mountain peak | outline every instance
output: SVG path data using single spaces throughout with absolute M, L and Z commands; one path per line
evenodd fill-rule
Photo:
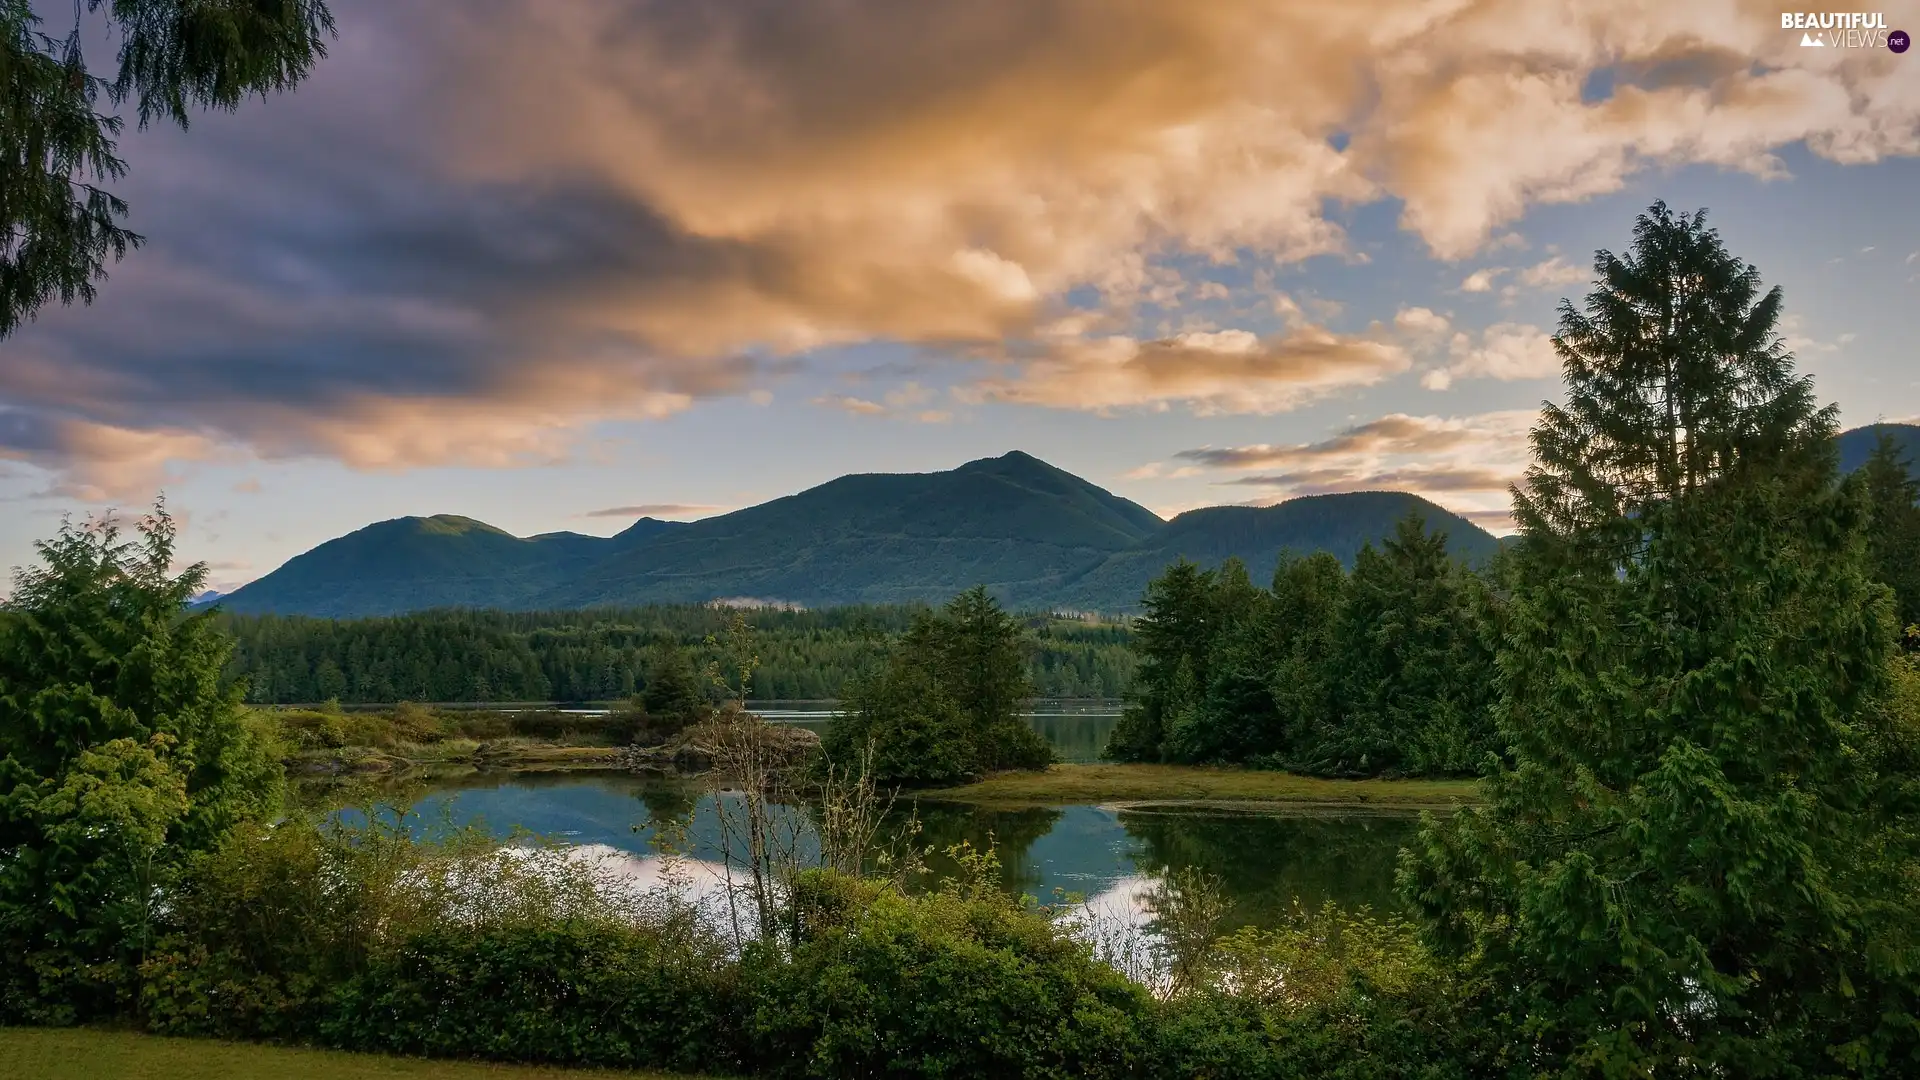
M 958 466 L 953 472 L 988 472 L 1006 474 L 1031 473 L 1059 473 L 1064 471 L 1027 452 L 1015 449 L 998 456 L 975 459 Z
M 456 536 L 478 533 L 506 536 L 512 535 L 497 527 L 462 515 L 450 514 L 437 514 L 426 516 L 407 516 L 387 520 L 367 528 L 383 532 L 423 535 Z

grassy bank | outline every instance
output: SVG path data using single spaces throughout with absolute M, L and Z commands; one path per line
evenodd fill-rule
M 517 772 L 539 772 L 619 769 L 625 748 L 616 746 L 577 745 L 545 740 L 507 739 L 481 743 L 470 740 L 451 740 L 441 743 L 383 748 L 361 746 L 303 750 L 289 756 L 286 763 L 291 776 L 302 777 L 341 775 L 394 776 L 424 771 L 443 772 L 452 767 Z
M 1276 771 L 1151 764 L 1061 764 L 1040 772 L 1005 773 L 963 786 L 922 792 L 920 798 L 979 804 L 1063 805 L 1122 803 L 1147 804 L 1159 802 L 1224 803 L 1250 807 L 1264 805 L 1306 808 L 1367 808 L 1387 810 L 1441 809 L 1476 799 L 1477 783 L 1471 780 L 1333 780 L 1305 777 Z
M 674 1074 L 524 1067 L 411 1059 L 192 1039 L 165 1038 L 143 1034 L 85 1029 L 40 1029 L 0 1028 L 0 1075 L 15 1080 L 98 1080 L 104 1076 L 134 1080 L 357 1080 L 529 1080 L 662 1080 Z
M 587 716 L 563 713 L 549 709 L 512 712 L 492 710 L 445 710 L 403 703 L 387 710 L 350 712 L 302 709 L 257 709 L 257 717 L 272 728 L 285 750 L 288 770 L 294 776 L 395 776 L 453 768 L 528 772 L 618 768 L 623 748 L 638 735 L 645 721 L 631 712 Z

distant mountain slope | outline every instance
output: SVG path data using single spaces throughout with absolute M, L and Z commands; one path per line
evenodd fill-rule
M 227 611 L 345 617 L 383 615 L 439 607 L 526 609 L 705 601 L 739 596 L 813 606 L 943 600 L 976 584 L 986 584 L 1009 605 L 1117 612 L 1135 610 L 1147 582 L 1180 556 L 1211 565 L 1238 555 L 1263 584 L 1283 550 L 1329 550 L 1349 563 L 1363 542 L 1385 537 L 1411 508 L 1449 532 L 1455 553 L 1475 561 L 1497 549 L 1497 541 L 1470 523 L 1412 494 L 1377 492 L 1308 497 L 1265 508 L 1220 507 L 1191 511 L 1167 523 L 1140 506 L 1024 453 L 1015 452 L 931 474 L 855 474 L 758 506 L 688 524 L 644 519 L 610 539 L 560 532 L 521 539 L 481 522 L 454 516 L 394 519 L 326 542 L 218 602 Z
M 848 475 L 803 492 L 685 527 L 637 545 L 536 598 L 540 606 L 563 607 L 693 601 L 738 596 L 783 600 L 809 605 L 938 601 L 975 584 L 987 584 L 1005 597 L 1036 595 L 1107 555 L 1127 549 L 1165 524 L 1150 511 L 1017 450 L 997 458 L 976 460 L 944 473 Z
M 1414 509 L 1424 514 L 1429 529 L 1442 529 L 1448 534 L 1450 551 L 1475 565 L 1497 553 L 1499 541 L 1480 527 L 1424 499 L 1408 493 L 1373 491 L 1297 498 L 1268 507 L 1223 506 L 1198 509 L 1176 516 L 1165 528 L 1133 548 L 1111 556 L 1036 601 L 1058 609 L 1136 610 L 1147 583 L 1169 564 L 1181 558 L 1212 567 L 1232 556 L 1242 559 L 1256 584 L 1267 584 L 1283 550 L 1304 554 L 1328 550 L 1348 566 L 1364 543 L 1391 536 L 1398 521 Z
M 521 539 L 485 523 L 455 515 L 390 519 L 319 545 L 245 587 L 219 598 L 220 608 L 239 613 L 279 612 L 338 617 L 392 614 L 438 607 L 523 607 L 535 595 L 616 551 L 684 526 L 645 518 L 620 536 L 605 538 L 562 532 Z
M 1903 450 L 1911 470 L 1920 478 L 1920 424 L 1873 424 L 1843 432 L 1838 438 L 1841 470 L 1850 473 L 1865 463 L 1875 446 L 1879 432 L 1883 430 L 1890 433 Z

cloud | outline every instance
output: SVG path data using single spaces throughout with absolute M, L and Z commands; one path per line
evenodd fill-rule
M 1394 323 L 1397 328 L 1417 336 L 1429 336 L 1445 334 L 1451 327 L 1450 321 L 1446 316 L 1438 314 L 1425 307 L 1402 308 L 1395 314 Z
M 881 402 L 850 395 L 822 395 L 811 400 L 817 406 L 836 409 L 858 416 L 888 416 L 933 424 L 950 422 L 955 417 L 949 410 L 920 408 L 932 402 L 938 395 L 935 391 L 916 382 L 909 382 L 883 395 Z
M 1278 474 L 1239 477 L 1225 482 L 1233 485 L 1287 488 L 1292 496 L 1363 490 L 1415 490 L 1425 492 L 1480 492 L 1505 490 L 1515 479 L 1513 473 L 1484 468 L 1462 467 L 1411 467 L 1374 471 L 1356 471 L 1333 467 Z
M 668 503 L 648 503 L 625 506 L 609 507 L 585 512 L 581 517 L 592 518 L 638 518 L 642 517 L 673 518 L 702 516 L 724 508 L 715 505 Z
M 1474 293 L 1491 291 L 1495 277 L 1506 272 L 1504 268 L 1485 268 L 1474 272 L 1464 279 L 1459 287 L 1461 291 Z
M 68 434 L 0 439 L 0 454 L 48 468 L 75 491 L 222 455 L 332 458 L 359 469 L 539 465 L 569 458 L 599 421 L 664 417 L 716 397 L 742 394 L 824 346 L 889 340 L 963 358 L 1000 354 L 1031 366 L 993 384 L 1011 401 L 1268 412 L 1398 365 L 1387 344 L 1318 331 L 1345 360 L 1310 361 L 1312 330 L 1244 326 L 1264 344 L 1235 359 L 1142 319 L 1141 309 L 1219 298 L 1173 268 L 1184 259 L 1271 267 L 1325 252 L 1360 259 L 1325 207 L 1397 201 L 1402 221 L 1438 258 L 1461 259 L 1501 242 L 1528 208 L 1615 192 L 1645 169 L 1698 163 L 1779 176 L 1778 148 L 1799 142 L 1841 164 L 1920 152 L 1920 99 L 1898 59 L 1801 49 L 1757 0 L 1630 6 L 1506 0 L 1172 4 L 1137 0 L 722 0 L 701 4 L 608 4 L 582 0 L 490 0 L 426 5 L 334 0 L 342 37 L 299 92 L 123 140 L 133 173 L 119 186 L 150 245 L 116 268 L 94 310 L 52 310 L 6 345 L 0 402 Z M 1062 341 L 1039 332 L 1076 308 L 1091 296 L 1089 336 Z M 1599 67 L 1616 70 L 1612 96 L 1592 103 L 1581 90 Z M 1156 357 L 1191 355 L 1202 371 L 1184 378 Z
M 1780 340 L 1790 352 L 1802 355 L 1814 353 L 1834 353 L 1839 351 L 1843 342 L 1848 339 L 1850 335 L 1843 335 L 1840 341 L 1824 341 L 1807 332 L 1805 317 L 1798 313 L 1788 313 L 1781 316 L 1779 323 Z
M 837 409 L 854 415 L 865 416 L 885 415 L 888 411 L 885 405 L 869 400 L 847 395 L 824 395 L 813 399 L 813 404 L 824 407 Z
M 1521 285 L 1530 288 L 1551 288 L 1588 282 L 1592 276 L 1592 271 L 1588 268 L 1568 263 L 1561 257 L 1556 255 L 1518 272 L 1518 280 Z
M 1529 453 L 1526 434 L 1536 415 L 1530 410 L 1512 410 L 1457 417 L 1392 414 L 1347 428 L 1317 442 L 1196 448 L 1179 452 L 1174 458 L 1210 469 L 1245 473 L 1215 482 L 1224 485 L 1275 489 L 1257 504 L 1266 504 L 1298 496 L 1367 490 L 1401 490 L 1423 495 L 1460 512 L 1492 512 L 1507 502 L 1509 485 L 1522 476 Z
M 1510 508 L 1495 508 L 1497 509 L 1455 510 L 1457 514 L 1496 535 L 1511 533 L 1518 530 Z
M 1237 469 L 1289 467 L 1330 459 L 1354 459 L 1433 454 L 1508 440 L 1524 432 L 1534 416 L 1530 411 L 1520 410 L 1462 418 L 1447 418 L 1393 414 L 1346 429 L 1321 442 L 1286 445 L 1258 444 L 1236 447 L 1194 449 L 1178 452 L 1174 457 L 1214 468 Z
M 1560 255 L 1552 255 L 1546 259 L 1527 267 L 1516 268 L 1502 267 L 1488 267 L 1475 271 L 1462 281 L 1459 290 L 1470 293 L 1483 293 L 1492 291 L 1497 280 L 1504 276 L 1510 276 L 1510 282 L 1500 289 L 1502 299 L 1510 302 L 1527 290 L 1552 289 L 1589 280 L 1591 274 L 1587 269 L 1568 263 Z
M 1422 385 L 1433 390 L 1446 390 L 1459 378 L 1489 378 L 1505 381 L 1548 378 L 1560 373 L 1562 366 L 1549 335 L 1530 324 L 1498 323 L 1485 328 L 1476 337 L 1463 331 L 1455 333 L 1448 344 L 1449 360 L 1442 366 L 1428 370 L 1422 377 Z
M 1045 356 L 1025 363 L 1019 376 L 983 378 L 975 388 L 986 399 L 1020 404 L 1099 411 L 1184 404 L 1197 414 L 1283 412 L 1344 389 L 1371 385 L 1408 369 L 1412 361 L 1404 347 L 1386 338 L 1377 324 L 1368 335 L 1341 335 L 1310 324 L 1265 338 L 1245 330 L 1195 331 L 1144 341 L 1121 335 L 1092 340 L 1079 339 L 1057 342 Z

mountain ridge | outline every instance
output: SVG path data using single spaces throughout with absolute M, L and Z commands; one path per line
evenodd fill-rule
M 1011 606 L 1117 612 L 1137 610 L 1145 583 L 1178 557 L 1214 566 L 1229 556 L 1241 558 L 1258 580 L 1270 573 L 1281 552 L 1330 551 L 1348 565 L 1361 544 L 1390 536 L 1394 523 L 1413 509 L 1447 532 L 1455 556 L 1476 563 L 1498 550 L 1499 540 L 1466 519 L 1410 492 L 1373 491 L 1307 496 L 1264 507 L 1214 505 L 1162 520 L 1150 510 L 1021 450 L 930 473 L 852 473 L 764 503 L 689 523 L 642 517 L 609 538 L 560 530 L 522 538 L 462 514 L 439 514 L 379 521 L 317 545 L 261 578 L 210 600 L 228 611 L 342 617 L 389 615 L 437 607 L 527 609 L 709 601 L 750 595 L 811 606 L 941 600 L 974 584 L 985 584 Z M 1920 424 L 1874 424 L 1843 432 L 1837 439 L 1843 470 L 1863 463 L 1881 429 L 1895 435 L 1920 473 Z

